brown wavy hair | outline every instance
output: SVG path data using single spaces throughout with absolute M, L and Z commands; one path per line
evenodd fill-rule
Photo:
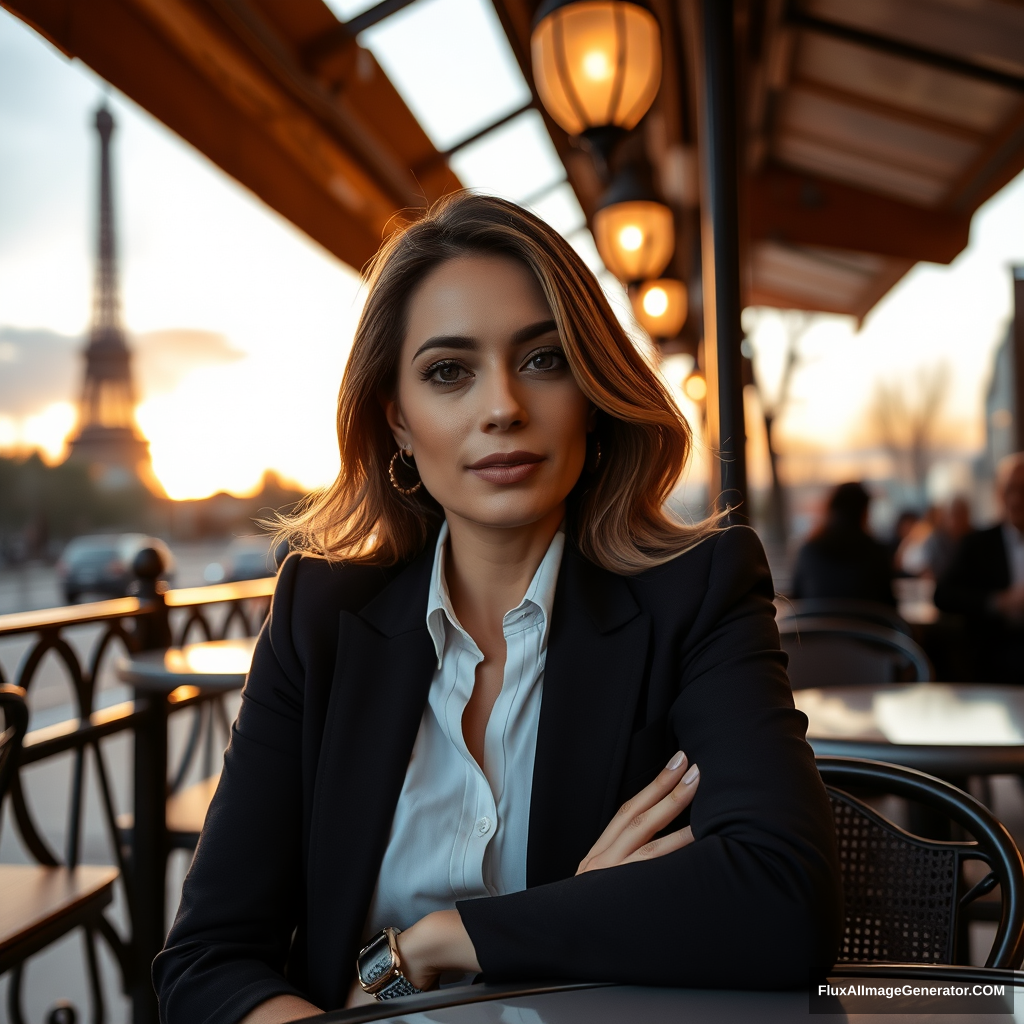
M 720 529 L 720 516 L 690 526 L 676 519 L 663 506 L 691 454 L 692 431 L 660 381 L 619 324 L 596 278 L 565 239 L 540 219 L 509 201 L 462 191 L 443 198 L 418 220 L 392 234 L 368 266 L 368 293 L 340 390 L 336 419 L 342 467 L 332 485 L 309 496 L 294 514 L 278 517 L 273 524 L 294 548 L 335 560 L 386 565 L 404 562 L 420 552 L 443 519 L 443 509 L 424 488 L 405 496 L 390 484 L 388 468 L 397 447 L 384 413 L 383 400 L 395 393 L 397 364 L 406 329 L 406 308 L 409 296 L 426 275 L 446 261 L 473 253 L 508 256 L 526 264 L 535 275 L 551 310 L 568 364 L 580 388 L 598 410 L 596 432 L 602 454 L 595 472 L 584 470 L 568 501 L 568 527 L 582 555 L 614 573 L 633 574 L 666 562 Z

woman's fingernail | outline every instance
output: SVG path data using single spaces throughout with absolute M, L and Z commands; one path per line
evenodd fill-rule
M 678 751 L 669 762 L 667 766 L 667 770 L 673 771 L 678 769 L 685 761 L 685 755 L 683 751 Z
M 688 785 L 693 783 L 696 781 L 700 774 L 698 766 L 694 763 L 683 776 L 682 781 Z

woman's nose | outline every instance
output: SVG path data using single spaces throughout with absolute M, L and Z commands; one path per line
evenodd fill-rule
M 513 427 L 525 425 L 528 418 L 523 402 L 517 393 L 513 376 L 505 371 L 499 371 L 487 375 L 485 387 L 481 389 L 482 407 L 482 425 L 485 430 L 507 430 Z

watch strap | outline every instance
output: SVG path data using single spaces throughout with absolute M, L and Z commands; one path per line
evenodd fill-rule
M 375 998 L 380 1001 L 411 995 L 422 991 L 411 984 L 406 977 L 400 973 L 396 973 L 394 977 L 384 988 L 375 993 Z

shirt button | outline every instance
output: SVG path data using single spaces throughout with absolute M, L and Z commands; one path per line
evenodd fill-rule
M 489 817 L 483 816 L 477 820 L 475 825 L 476 835 L 479 837 L 486 835 L 490 830 L 492 826 L 492 822 Z

